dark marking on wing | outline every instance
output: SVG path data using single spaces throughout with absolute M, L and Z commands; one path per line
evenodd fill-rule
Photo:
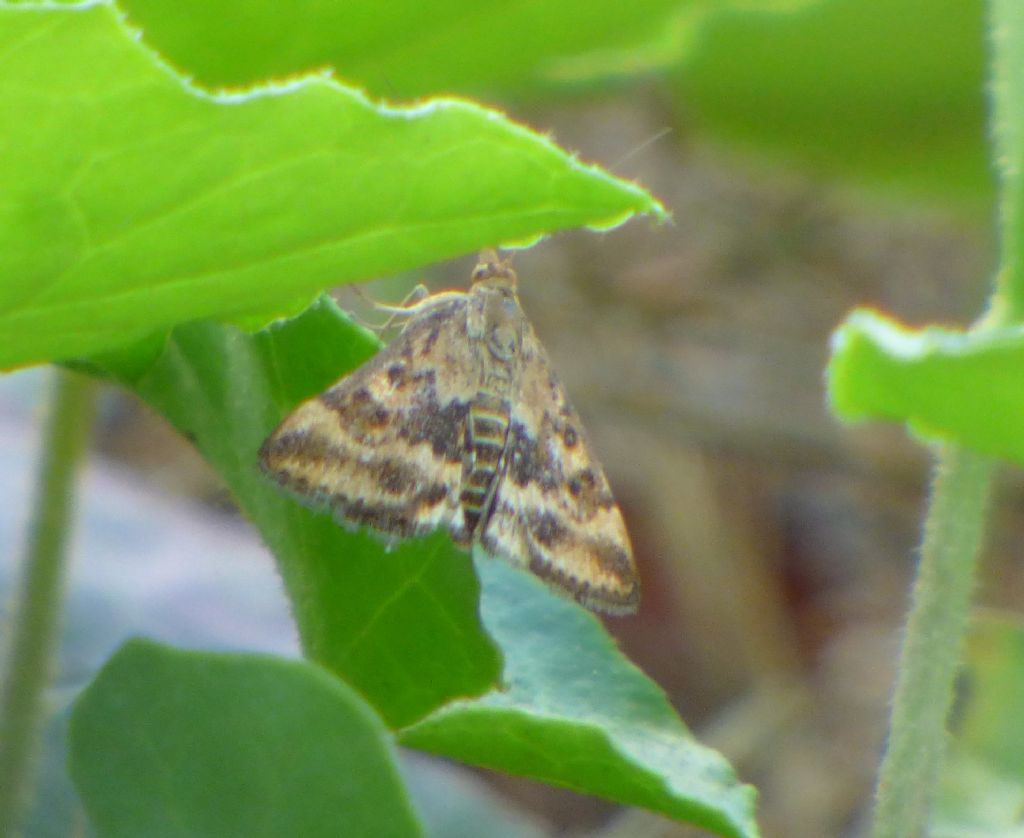
M 628 557 L 620 548 L 600 538 L 587 541 L 587 546 L 596 556 L 601 565 L 619 579 L 627 593 L 623 595 L 609 589 L 595 587 L 587 580 L 553 565 L 536 544 L 530 543 L 528 567 L 530 571 L 549 584 L 568 593 L 575 599 L 585 606 L 615 613 L 625 613 L 634 611 L 639 601 L 640 594 L 639 585 Z
M 389 380 L 392 386 L 399 387 L 403 386 L 406 380 L 407 366 L 398 362 L 388 367 L 387 374 Z
M 528 433 L 524 425 L 519 422 L 512 422 L 509 430 L 508 449 L 508 475 L 516 485 L 522 487 L 532 482 L 538 483 L 544 491 L 552 491 L 558 485 L 558 476 L 555 472 L 555 464 L 544 447 Z
M 332 444 L 330 440 L 315 434 L 311 434 L 304 430 L 296 430 L 267 438 L 261 447 L 259 454 L 259 461 L 264 469 L 274 474 L 285 474 L 279 467 L 281 462 L 296 459 L 317 462 L 347 462 L 350 458 L 344 448 Z
M 403 495 L 407 494 L 424 481 L 425 477 L 420 468 L 389 457 L 367 463 L 367 469 L 375 473 L 378 479 L 379 484 L 385 492 L 394 495 Z
M 337 414 L 340 421 L 355 438 L 364 439 L 371 434 L 384 428 L 391 422 L 392 414 L 387 408 L 375 399 L 367 388 L 361 387 L 352 392 L 349 398 L 346 386 L 341 384 L 321 394 L 319 398 L 322 403 Z
M 351 499 L 343 495 L 335 495 L 332 501 L 338 513 L 351 522 L 402 537 L 410 537 L 416 534 L 415 520 L 411 510 L 404 506 L 394 506 L 367 502 L 360 498 Z
M 609 509 L 616 504 L 605 480 L 601 478 L 590 468 L 582 468 L 569 478 L 566 485 L 569 493 L 575 501 L 580 520 L 586 520 L 593 516 L 598 509 Z
M 603 538 L 595 538 L 589 541 L 590 548 L 597 557 L 600 564 L 614 574 L 620 581 L 627 583 L 634 579 L 635 575 L 634 569 L 630 558 L 620 546 Z
M 417 523 L 424 509 L 433 507 L 442 502 L 448 495 L 448 488 L 442 484 L 432 483 L 401 501 L 397 499 L 394 503 L 379 501 L 372 501 L 357 497 L 353 498 L 339 491 L 326 499 L 341 518 L 355 524 L 369 527 L 384 533 L 405 537 L 409 537 L 422 533 L 425 529 Z
M 419 407 L 404 414 L 399 425 L 398 435 L 413 445 L 424 443 L 429 444 L 435 455 L 453 463 L 462 462 L 465 445 L 465 428 L 469 407 L 467 402 L 453 399 L 441 407 L 434 396 Z
M 429 355 L 437 341 L 441 330 L 440 324 L 434 324 L 430 330 L 422 346 L 420 354 L 422 358 Z
M 547 511 L 539 511 L 535 510 L 527 515 L 528 526 L 537 542 L 543 546 L 550 549 L 565 541 L 570 535 L 569 530 L 560 522 L 556 516 Z

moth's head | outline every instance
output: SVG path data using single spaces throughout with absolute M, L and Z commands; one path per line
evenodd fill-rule
M 511 266 L 511 257 L 502 260 L 495 250 L 486 250 L 481 252 L 477 265 L 472 274 L 472 284 L 475 286 L 479 284 L 496 289 L 505 289 L 515 292 L 517 279 L 516 275 Z

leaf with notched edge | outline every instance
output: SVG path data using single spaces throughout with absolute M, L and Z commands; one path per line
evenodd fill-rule
M 204 317 L 254 324 L 300 308 L 328 286 L 396 272 L 500 242 L 527 241 L 561 228 L 614 226 L 636 213 L 666 214 L 660 204 L 639 187 L 582 163 L 541 135 L 471 101 L 435 99 L 402 109 L 370 101 L 362 93 L 319 74 L 293 83 L 222 96 L 201 93 L 185 84 L 140 41 L 113 4 L 0 4 L 0 116 L 4 148 L 0 162 L 0 368 L 93 355 Z

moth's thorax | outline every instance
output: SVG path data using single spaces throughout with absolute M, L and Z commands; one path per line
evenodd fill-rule
M 484 303 L 484 334 L 489 352 L 499 361 L 509 361 L 518 354 L 521 347 L 525 320 L 514 292 L 507 289 L 486 289 Z
M 469 292 L 467 311 L 467 332 L 478 369 L 478 385 L 485 391 L 506 397 L 511 394 L 522 348 L 526 323 L 513 287 L 504 282 L 491 282 L 499 276 L 474 283 Z

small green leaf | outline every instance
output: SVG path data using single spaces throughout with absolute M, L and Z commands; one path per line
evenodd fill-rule
M 422 833 L 396 769 L 393 742 L 384 725 L 355 692 L 313 664 L 259 655 L 184 652 L 138 639 L 123 645 L 78 699 L 71 719 L 69 767 L 93 824 L 103 836 L 333 836 L 342 835 L 413 836 Z
M 933 835 L 1019 836 L 1024 805 L 1024 728 L 1020 723 L 1020 712 L 1024 702 L 1024 628 L 1018 619 L 988 614 L 976 619 L 969 636 L 965 665 L 960 679 L 961 697 L 954 710 L 952 746 L 945 767 L 933 822 Z
M 1024 333 L 1024 327 L 986 328 L 964 333 L 934 327 L 915 331 L 872 311 L 854 311 L 833 336 L 833 354 L 828 367 L 829 394 L 833 410 L 845 420 L 878 419 L 902 420 L 923 437 L 955 441 L 978 451 L 1024 462 Z
M 476 564 L 484 584 L 481 611 L 485 626 L 506 654 L 502 688 L 480 698 L 454 702 L 400 733 L 400 742 L 474 764 L 555 784 L 662 813 L 728 836 L 757 836 L 753 810 L 757 792 L 739 782 L 723 756 L 695 741 L 673 710 L 662 692 L 622 655 L 593 615 L 548 591 L 536 578 L 496 560 L 482 556 Z
M 477 582 L 468 556 L 454 548 L 445 535 L 403 544 L 391 552 L 368 534 L 347 531 L 328 513 L 307 510 L 258 471 L 258 450 L 264 439 L 297 402 L 318 393 L 372 354 L 378 342 L 350 321 L 327 296 L 301 316 L 251 336 L 237 328 L 204 323 L 179 327 L 172 332 L 161 355 L 147 365 L 126 352 L 104 358 L 105 370 L 150 403 L 193 442 L 224 479 L 241 506 L 274 551 L 291 600 L 305 653 L 355 686 L 391 725 L 408 724 L 455 696 L 480 694 L 498 678 L 500 658 L 478 623 Z M 142 346 L 143 359 L 152 347 Z
M 434 100 L 403 109 L 373 104 L 360 93 L 321 75 L 283 85 L 214 96 L 190 88 L 137 39 L 110 5 L 64 6 L 0 3 L 0 122 L 4 127 L 0 172 L 0 368 L 104 352 L 182 323 L 208 317 L 248 322 L 298 310 L 327 286 L 405 269 L 498 243 L 530 241 L 550 231 L 578 226 L 610 227 L 641 211 L 663 216 L 663 207 L 642 189 L 577 161 L 543 137 L 469 101 Z

